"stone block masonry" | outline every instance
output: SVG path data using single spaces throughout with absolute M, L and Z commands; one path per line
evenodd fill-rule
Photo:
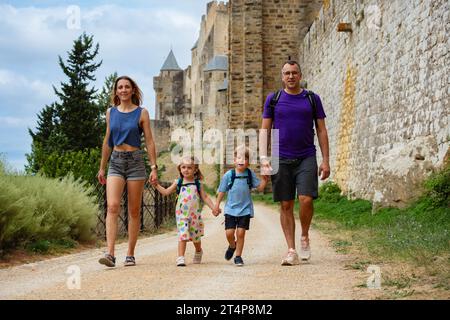
M 450 128 L 449 124 L 450 66 L 450 21 L 449 17 L 450 7 L 448 0 L 374 1 L 346 1 L 330 0 L 325 3 L 299 48 L 304 78 L 308 79 L 308 87 L 321 96 L 327 115 L 326 121 L 330 139 L 332 177 L 348 195 L 369 199 L 381 204 L 402 206 L 421 192 L 420 184 L 430 172 L 440 167 L 449 151 Z M 338 23 L 350 23 L 352 32 L 337 32 Z
M 230 54 L 229 73 L 229 127 L 247 129 L 260 127 L 263 104 L 267 95 L 281 88 L 281 64 L 290 57 L 295 60 L 298 56 L 298 48 L 309 25 L 313 22 L 313 18 L 321 5 L 323 1 L 303 0 L 231 0 L 229 4 L 230 23 L 229 28 L 229 50 Z

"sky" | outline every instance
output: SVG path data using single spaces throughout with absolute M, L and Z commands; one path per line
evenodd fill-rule
M 58 55 L 65 61 L 74 41 L 84 32 L 94 36 L 94 43 L 99 43 L 100 47 L 97 61 L 103 60 L 102 66 L 95 72 L 96 80 L 92 85 L 100 91 L 107 76 L 115 72 L 121 75 L 128 75 L 137 81 L 144 95 L 143 104 L 150 112 L 152 119 L 154 114 L 155 97 L 153 87 L 153 77 L 158 75 L 168 53 L 172 48 L 180 68 L 186 68 L 191 62 L 191 49 L 198 37 L 202 15 L 206 13 L 206 5 L 211 0 L 131 0 L 125 1 L 109 0 L 57 1 L 53 0 L 27 1 L 0 1 L 0 154 L 14 170 L 23 171 L 27 162 L 25 154 L 31 151 L 31 139 L 27 128 L 34 130 L 39 112 L 47 105 L 57 100 L 52 87 L 60 88 L 60 83 L 68 81 L 58 64 Z

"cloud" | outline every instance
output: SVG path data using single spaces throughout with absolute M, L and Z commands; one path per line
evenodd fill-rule
M 13 128 L 17 127 L 21 128 L 25 127 L 29 127 L 33 125 L 34 123 L 34 119 L 30 117 L 25 118 L 15 117 L 0 117 L 0 126 Z
M 16 91 L 14 90 L 22 91 L 20 90 L 30 91 L 35 97 L 46 98 L 53 93 L 52 86 L 40 79 L 30 79 L 26 76 L 15 72 L 11 70 L 0 69 L 0 87 L 7 87 L 3 91 Z M 0 91 L 1 95 L 6 94 L 6 92 Z
M 47 104 L 49 104 L 53 95 L 53 89 L 51 83 L 45 82 L 44 79 L 34 79 L 10 70 L 0 69 L 0 98 L 1 104 L 0 113 L 0 117 L 17 118 L 28 118 L 35 117 L 36 113 Z
M 74 40 L 84 31 L 94 36 L 94 41 L 100 43 L 99 59 L 103 60 L 102 66 L 98 69 L 96 87 L 101 89 L 105 77 L 116 71 L 120 74 L 132 75 L 142 72 L 148 73 L 148 77 L 156 76 L 171 46 L 177 57 L 180 67 L 186 67 L 190 62 L 190 50 L 198 35 L 200 16 L 189 13 L 179 12 L 163 8 L 150 9 L 123 7 L 116 5 L 104 5 L 91 8 L 80 8 L 81 18 L 79 30 L 67 29 L 67 20 L 71 17 L 67 12 L 68 6 L 45 8 L 15 8 L 10 5 L 0 5 L 0 11 L 5 12 L 0 24 L 0 49 L 1 53 L 0 70 L 13 65 L 16 72 L 38 78 L 44 78 L 57 87 L 65 78 L 57 63 L 58 54 L 65 60 Z M 143 84 L 143 90 L 146 94 L 146 104 L 154 106 L 154 96 L 152 81 Z M 50 86 L 45 83 L 46 90 L 42 91 L 50 97 L 55 98 Z M 49 98 L 46 103 L 52 103 Z M 34 85 L 39 86 L 38 82 Z
M 144 94 L 144 105 L 153 116 L 155 102 L 153 86 L 153 77 L 157 75 L 171 47 L 181 68 L 186 68 L 191 61 L 191 48 L 197 38 L 202 15 L 206 12 L 206 4 L 210 0 L 159 1 L 132 1 L 125 5 L 120 1 L 98 1 L 78 1 L 80 10 L 80 29 L 68 28 L 68 20 L 73 19 L 73 12 L 67 12 L 69 5 L 61 5 L 61 1 L 8 1 L 13 4 L 0 4 L 2 15 L 0 22 L 0 137 L 0 151 L 12 155 L 16 164 L 24 162 L 19 155 L 29 152 L 31 140 L 27 128 L 34 128 L 38 113 L 46 105 L 57 101 L 52 86 L 59 88 L 61 82 L 67 82 L 66 78 L 58 64 L 58 54 L 65 61 L 75 39 L 84 32 L 94 36 L 94 42 L 101 44 L 97 61 L 104 61 L 96 73 L 97 80 L 93 85 L 100 91 L 106 76 L 117 71 L 119 75 L 126 74 L 136 79 Z M 77 5 L 77 0 L 70 3 Z

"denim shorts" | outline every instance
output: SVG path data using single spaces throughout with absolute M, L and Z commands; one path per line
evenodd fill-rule
M 318 168 L 316 158 L 316 156 L 312 156 L 304 159 L 289 159 L 279 158 L 279 169 L 277 173 L 272 176 L 272 182 L 273 200 L 276 202 L 294 200 L 296 196 L 304 195 L 305 196 L 310 196 L 315 200 L 318 196 Z
M 147 178 L 146 170 L 144 162 L 143 151 L 141 150 L 138 150 L 130 152 L 125 152 L 113 151 L 111 155 L 109 165 L 108 172 L 108 176 L 117 176 L 129 181 L 136 180 L 146 180 Z

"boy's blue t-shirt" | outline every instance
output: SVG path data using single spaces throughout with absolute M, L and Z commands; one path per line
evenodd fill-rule
M 224 210 L 224 213 L 229 215 L 238 217 L 247 215 L 254 216 L 254 212 L 253 203 L 251 197 L 251 193 L 246 179 L 235 179 L 234 183 L 230 191 L 229 189 L 229 185 L 231 182 L 231 169 L 225 173 L 221 181 L 218 191 L 221 192 L 228 192 L 227 199 Z M 252 176 L 252 188 L 257 188 L 260 184 L 260 180 L 257 178 L 255 173 L 249 169 Z M 246 171 L 239 173 L 236 170 L 236 177 L 241 176 L 246 176 Z

